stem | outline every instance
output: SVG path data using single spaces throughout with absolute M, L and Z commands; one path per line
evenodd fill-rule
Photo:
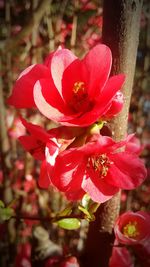
M 17 220 L 31 220 L 42 221 L 47 222 L 45 221 L 51 222 L 55 222 L 61 219 L 72 218 L 80 219 L 84 219 L 84 215 L 80 214 L 81 215 L 74 215 L 58 216 L 57 215 L 55 216 L 40 217 L 36 216 L 31 216 L 20 214 L 19 215 L 15 215 L 10 218 L 13 218 Z
M 78 1 L 75 1 L 75 12 L 73 17 L 72 30 L 70 42 L 71 48 L 74 53 L 76 41 L 77 31 L 77 22 L 78 18 L 77 17 L 76 10 L 78 6 Z

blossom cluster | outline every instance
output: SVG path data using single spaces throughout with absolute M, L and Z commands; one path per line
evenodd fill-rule
M 104 121 L 110 120 L 122 110 L 124 100 L 121 88 L 124 82 L 125 78 L 124 74 L 119 74 L 115 76 L 110 76 L 112 60 L 112 55 L 110 50 L 104 43 L 96 46 L 87 53 L 83 59 L 77 58 L 70 50 L 59 48 L 48 55 L 43 64 L 35 64 L 30 66 L 21 73 L 15 84 L 11 95 L 8 100 L 8 104 L 15 106 L 17 108 L 35 108 L 39 110 L 42 115 L 56 123 L 58 127 L 48 130 L 46 130 L 40 126 L 27 121 L 21 117 L 21 121 L 29 134 L 19 137 L 20 142 L 27 151 L 31 153 L 34 158 L 42 161 L 39 182 L 39 187 L 46 188 L 52 186 L 64 193 L 69 200 L 74 201 L 81 199 L 86 192 L 94 202 L 102 203 L 108 200 L 121 189 L 125 189 L 130 190 L 140 185 L 146 177 L 146 170 L 142 161 L 138 155 L 138 151 L 135 146 L 131 145 L 133 135 L 129 135 L 123 140 L 119 142 L 114 141 L 111 137 L 104 133 L 103 129 Z

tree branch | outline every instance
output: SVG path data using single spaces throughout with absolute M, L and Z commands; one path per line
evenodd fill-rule
M 5 46 L 6 51 L 9 51 L 15 49 L 22 39 L 27 36 L 31 34 L 32 32 L 32 27 L 35 25 L 39 25 L 40 22 L 45 13 L 50 2 L 49 0 L 44 0 L 40 2 L 42 3 L 38 6 L 38 7 L 33 14 L 33 15 L 26 26 L 19 32 L 19 34 L 14 37 L 13 38 L 6 41 Z

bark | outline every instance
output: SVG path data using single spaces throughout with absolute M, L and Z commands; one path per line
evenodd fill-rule
M 140 21 L 140 17 L 142 5 L 142 1 L 138 0 L 134 1 L 128 0 L 104 0 L 103 27 L 103 43 L 109 46 L 112 52 L 113 59 L 112 70 L 112 75 L 123 73 L 126 75 L 126 80 L 122 90 L 124 97 L 124 107 L 122 111 L 111 123 L 113 138 L 118 141 L 124 138 L 127 132 L 128 114 L 132 89 L 136 62 L 136 58 L 139 38 Z M 111 254 L 114 237 L 112 232 L 114 223 L 119 213 L 120 205 L 120 192 L 111 199 L 111 200 L 100 206 L 96 216 L 96 220 L 90 224 L 88 236 L 84 256 L 86 261 L 84 266 L 89 267 L 91 266 L 96 267 L 108 267 L 109 261 Z

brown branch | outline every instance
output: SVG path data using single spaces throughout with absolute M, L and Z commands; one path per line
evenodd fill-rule
M 7 40 L 5 46 L 6 51 L 9 51 L 15 49 L 18 44 L 19 46 L 20 41 L 25 37 L 31 34 L 32 32 L 32 28 L 35 24 L 38 25 L 39 25 L 40 22 L 46 11 L 49 4 L 49 0 L 43 0 L 39 6 L 35 11 L 33 14 L 33 15 L 26 26 L 20 31 L 18 35 L 17 35 L 11 39 Z

